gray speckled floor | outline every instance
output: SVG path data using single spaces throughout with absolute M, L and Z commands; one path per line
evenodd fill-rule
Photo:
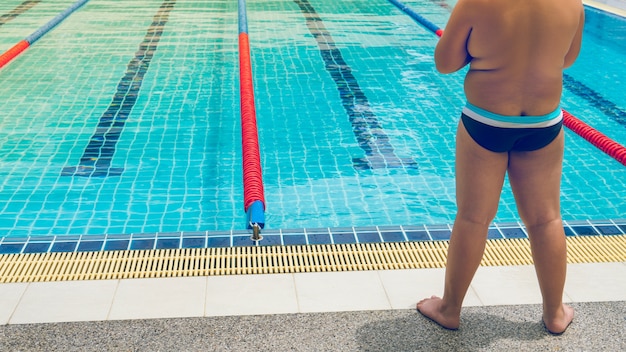
M 457 332 L 442 329 L 412 310 L 401 310 L 275 315 L 114 321 L 48 324 L 8 325 L 0 326 L 0 351 L 626 351 L 626 302 L 572 303 L 577 314 L 574 322 L 563 336 L 553 336 L 546 333 L 540 320 L 541 308 L 536 305 L 475 307 L 465 308 L 462 317 L 462 327 Z

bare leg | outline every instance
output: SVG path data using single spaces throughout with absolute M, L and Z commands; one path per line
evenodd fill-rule
M 548 331 L 555 334 L 564 332 L 573 319 L 574 312 L 572 308 L 563 304 L 562 299 L 565 281 L 567 260 L 566 253 L 566 242 L 560 214 L 560 190 L 564 137 L 562 131 L 558 138 L 549 145 L 537 151 L 518 153 L 510 153 L 509 178 L 516 200 L 519 213 L 528 230 L 534 263 L 543 299 L 543 319 Z
M 489 223 L 495 218 L 508 161 L 508 153 L 494 153 L 480 147 L 469 135 L 461 122 L 457 134 L 456 161 L 456 190 L 458 211 L 451 236 L 448 252 L 445 279 L 445 285 L 443 298 L 433 297 L 422 300 L 417 305 L 417 309 L 424 315 L 446 328 L 455 330 L 459 327 L 461 307 L 466 293 L 482 258 L 485 247 Z

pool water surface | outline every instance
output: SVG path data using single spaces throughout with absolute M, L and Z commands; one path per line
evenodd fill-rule
M 146 0 L 127 2 L 101 0 L 87 3 L 0 71 L 0 236 L 7 237 L 163 233 L 244 230 L 245 226 L 240 145 L 236 1 Z M 444 76 L 435 71 L 432 55 L 438 38 L 386 1 L 265 0 L 249 2 L 247 8 L 268 229 L 439 225 L 452 223 L 455 212 L 454 183 L 454 133 L 464 98 L 462 88 L 463 72 Z M 566 73 L 562 107 L 619 143 L 626 144 L 626 98 L 623 94 L 626 74 L 626 19 L 589 8 L 581 58 Z M 568 129 L 562 188 L 562 210 L 565 221 L 623 219 L 626 212 L 626 168 Z M 4 52 L 74 2 L 57 0 L 36 4 L 0 26 L 0 51 Z M 454 2 L 406 1 L 409 6 L 443 28 Z M 510 188 L 505 186 L 495 222 L 519 222 Z M 0 4 L 0 16 L 15 9 L 22 1 L 10 1 Z M 98 162 L 100 173 L 82 172 Z M 93 149 L 102 139 L 107 141 L 106 147 Z

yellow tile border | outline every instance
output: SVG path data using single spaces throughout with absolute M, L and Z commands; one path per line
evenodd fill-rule
M 287 273 L 374 270 L 429 268 L 443 268 L 445 264 L 448 241 L 428 241 L 423 242 L 370 243 L 358 244 L 238 247 L 159 250 L 111 251 L 55 253 L 15 254 L 0 255 L 0 283 L 141 278 Z M 626 235 L 614 236 L 595 236 L 567 237 L 569 263 L 626 262 Z M 531 265 L 532 259 L 528 239 L 499 239 L 488 241 L 481 265 L 487 266 Z

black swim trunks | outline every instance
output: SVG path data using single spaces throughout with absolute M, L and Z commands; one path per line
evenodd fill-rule
M 489 150 L 495 152 L 526 151 L 538 150 L 550 144 L 558 135 L 562 129 L 563 115 L 560 107 L 550 114 L 538 116 L 506 116 L 493 113 L 467 103 L 463 110 L 461 117 L 466 130 L 476 143 Z

